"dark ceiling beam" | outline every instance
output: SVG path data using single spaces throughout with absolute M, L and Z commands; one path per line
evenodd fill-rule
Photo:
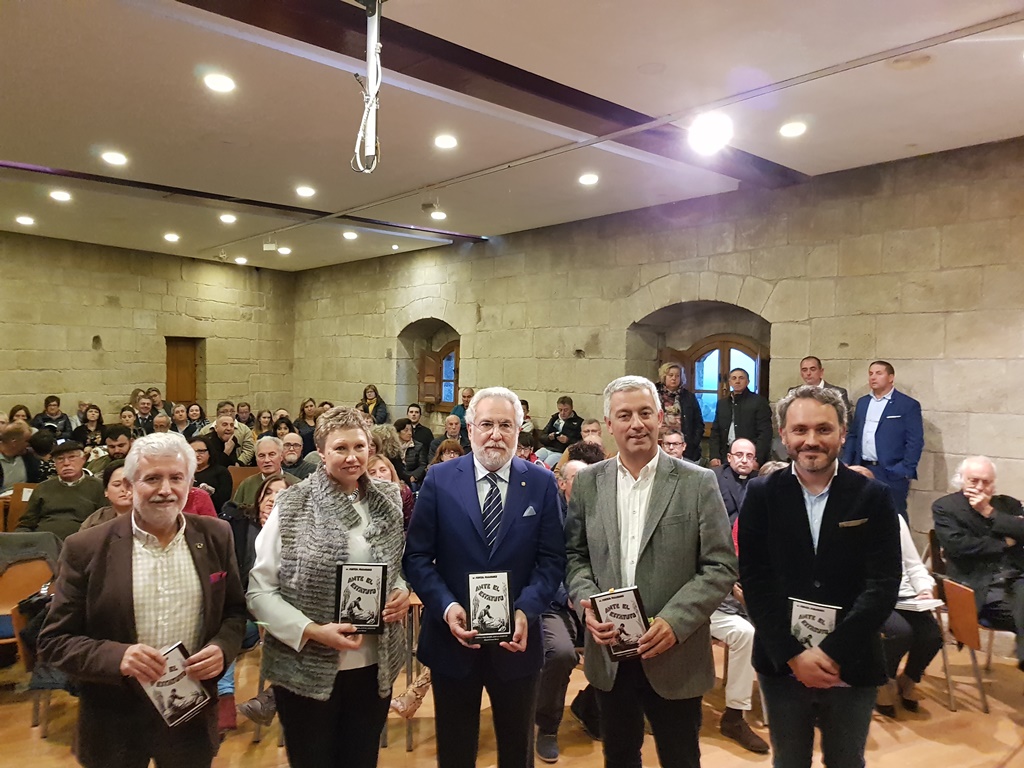
M 391 71 L 594 136 L 602 136 L 655 121 L 653 117 L 556 82 L 387 18 L 387 3 L 380 26 L 384 67 Z M 366 13 L 363 8 L 338 0 L 178 0 L 178 2 L 327 50 L 361 60 L 365 58 L 366 38 Z M 759 187 L 776 188 L 801 182 L 808 178 L 802 173 L 730 146 L 708 159 L 690 150 L 684 129 L 667 124 L 616 139 L 617 143 L 704 169 Z

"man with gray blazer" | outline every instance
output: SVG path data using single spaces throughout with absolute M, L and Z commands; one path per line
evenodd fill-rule
M 645 713 L 652 726 L 660 763 L 665 766 L 700 766 L 701 697 L 714 683 L 709 618 L 737 579 L 737 566 L 727 515 L 713 472 L 673 458 L 658 449 L 657 438 L 663 417 L 655 385 L 644 377 L 626 376 L 609 383 L 604 392 L 605 421 L 618 446 L 618 456 L 577 472 L 566 523 L 569 591 L 587 626 L 585 673 L 598 692 L 607 768 L 640 768 Z M 615 624 L 597 621 L 588 598 L 602 591 L 636 585 L 652 623 L 639 642 L 640 657 L 614 662 L 604 647 L 616 642 Z

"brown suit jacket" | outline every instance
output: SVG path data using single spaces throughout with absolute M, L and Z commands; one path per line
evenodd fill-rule
M 79 758 L 84 765 L 104 764 L 105 757 L 120 753 L 117 739 L 129 723 L 145 717 L 147 725 L 162 726 L 162 721 L 135 682 L 120 675 L 120 662 L 127 648 L 138 641 L 134 615 L 132 564 L 133 541 L 131 515 L 125 515 L 107 523 L 76 533 L 65 540 L 59 563 L 54 598 L 38 640 L 40 659 L 57 667 L 80 683 Z M 240 650 L 247 615 L 229 525 L 218 519 L 188 515 L 184 533 L 203 589 L 202 646 L 212 643 L 223 649 L 226 669 Z M 207 705 L 203 726 L 215 746 L 217 742 L 215 707 Z M 216 694 L 216 680 L 205 681 L 212 696 Z

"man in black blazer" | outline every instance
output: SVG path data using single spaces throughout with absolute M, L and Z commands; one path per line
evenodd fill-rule
M 765 398 L 749 390 L 749 375 L 743 368 L 736 368 L 729 372 L 729 384 L 731 392 L 719 398 L 716 409 L 716 416 L 711 428 L 709 449 L 710 465 L 713 469 L 726 463 L 728 448 L 736 438 L 745 438 L 753 442 L 756 448 L 756 458 L 759 465 L 763 465 L 769 458 L 772 440 L 772 416 L 771 407 Z
M 767 706 L 776 765 L 811 765 L 815 720 L 820 728 L 826 766 L 863 766 L 863 754 L 878 686 L 886 681 L 880 630 L 895 606 L 901 575 L 901 556 L 898 524 L 887 487 L 852 471 L 837 460 L 845 435 L 842 400 L 832 390 L 804 386 L 778 403 L 780 434 L 794 466 L 751 482 L 739 517 L 740 576 L 750 617 L 755 627 L 754 662 Z M 793 599 L 828 606 L 815 641 L 801 642 L 795 635 Z
M 1018 666 L 1024 671 L 1024 509 L 1018 500 L 1009 496 L 996 494 L 996 467 L 988 457 L 978 456 L 964 459 L 953 476 L 953 485 L 961 490 L 936 500 L 932 507 L 935 531 L 947 562 L 947 574 L 950 579 L 970 587 L 974 592 L 979 618 L 998 630 L 1016 631 Z

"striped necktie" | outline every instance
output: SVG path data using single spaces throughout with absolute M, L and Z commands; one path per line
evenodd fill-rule
M 502 502 L 498 484 L 499 478 L 495 473 L 489 473 L 484 478 L 490 483 L 490 487 L 485 498 L 482 511 L 482 521 L 485 539 L 489 548 L 493 548 L 499 528 L 502 510 Z

